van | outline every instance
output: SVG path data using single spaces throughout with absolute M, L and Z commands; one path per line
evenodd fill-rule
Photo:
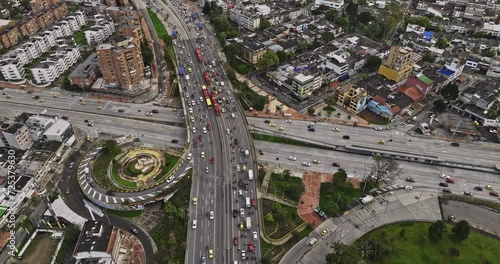
M 251 207 L 250 200 L 249 196 L 248 198 L 247 196 L 245 200 L 246 202 L 246 207 L 249 208 Z
M 190 78 L 189 75 L 186 75 L 185 78 L 187 80 L 191 79 Z
M 243 196 L 243 190 L 240 189 L 238 193 L 239 193 L 239 196 Z
M 249 150 L 245 150 L 245 157 L 249 157 Z

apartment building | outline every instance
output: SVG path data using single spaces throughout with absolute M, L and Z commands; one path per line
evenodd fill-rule
M 84 31 L 85 36 L 87 44 L 91 45 L 96 44 L 100 44 L 112 35 L 115 31 L 115 27 L 113 21 L 109 16 L 105 16 L 101 14 L 93 15 L 97 25 L 92 26 L 89 30 Z
M 257 5 L 248 1 L 244 2 L 237 2 L 236 7 L 230 10 L 229 15 L 230 20 L 237 24 L 241 27 L 251 31 L 256 31 L 260 26 L 260 17 L 269 15 L 271 12 L 270 8 L 264 5 Z
M 33 12 L 37 13 L 49 8 L 50 7 L 62 1 L 63 0 L 31 0 L 29 3 Z
M 312 92 L 320 88 L 322 83 L 322 74 L 315 74 L 312 72 L 303 71 L 305 72 L 295 73 L 291 75 L 291 86 L 293 91 L 302 99 L 309 98 L 312 94 Z
M 32 66 L 30 70 L 35 83 L 40 84 L 44 84 L 53 82 L 56 79 L 68 69 L 76 63 L 81 56 L 78 48 L 75 44 L 73 47 L 68 47 L 59 49 L 54 53 L 49 56 L 44 60 L 37 64 Z
M 239 43 L 242 51 L 243 55 L 242 54 L 243 59 L 252 64 L 257 64 L 267 50 L 265 45 L 257 41 L 253 41 L 250 39 L 240 39 L 235 42 Z
M 82 88 L 90 88 L 97 78 L 99 71 L 99 64 L 96 53 L 93 53 L 82 63 L 77 66 L 71 73 L 68 77 L 72 85 L 77 85 Z
M 352 114 L 357 114 L 364 110 L 366 107 L 368 99 L 368 94 L 366 90 L 353 84 L 349 83 L 345 83 L 336 87 L 334 96 L 336 100 L 337 105 L 341 106 L 348 112 Z
M 140 40 L 133 38 L 128 38 L 121 36 L 119 36 L 110 43 L 106 43 L 100 44 L 97 48 L 97 54 L 102 74 L 105 81 L 109 86 L 120 87 L 124 89 L 129 89 L 136 85 L 142 84 L 144 77 L 144 68 L 142 54 L 140 48 Z
M 315 8 L 317 8 L 321 6 L 322 5 L 332 8 L 338 11 L 341 10 L 344 5 L 344 0 L 315 0 Z
M 0 141 L 2 141 L 2 145 L 7 147 L 24 150 L 30 149 L 33 143 L 30 132 L 27 126 L 23 124 L 9 124 L 3 123 L 5 124 L 0 124 Z
M 413 62 L 411 58 L 413 54 L 413 50 L 411 48 L 407 47 L 392 46 L 386 59 L 382 63 L 379 69 L 379 74 L 383 75 L 388 79 L 396 82 L 400 82 L 406 80 L 410 74 L 413 67 Z
M 0 74 L 1 72 L 3 78 L 7 80 L 24 80 L 25 75 L 25 71 L 22 63 L 18 60 L 10 58 L 6 59 L 4 59 L 0 60 Z
M 498 37 L 500 36 L 500 25 L 495 24 L 491 23 L 485 22 L 481 31 L 485 33 L 487 36 Z

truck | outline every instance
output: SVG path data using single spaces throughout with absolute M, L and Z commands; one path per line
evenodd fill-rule
M 203 29 L 202 24 L 203 23 L 198 23 L 197 25 L 199 30 L 202 30 Z
M 172 31 L 172 36 L 175 40 L 177 37 L 177 31 Z
M 252 218 L 248 217 L 246 219 L 246 230 L 251 230 L 251 219 Z
M 253 180 L 254 174 L 253 176 L 253 171 L 254 170 L 250 169 L 248 171 L 248 176 L 249 180 Z
M 179 67 L 179 75 L 182 75 L 180 76 L 184 75 L 184 68 L 183 67 Z
M 361 203 L 365 205 L 373 201 L 374 199 L 374 197 L 370 195 L 369 195 L 365 196 L 365 197 L 361 199 Z
M 244 154 L 245 152 L 245 157 L 249 157 L 249 150 L 245 150 L 245 151 Z
M 250 203 L 250 198 L 248 197 L 245 198 L 246 207 L 249 208 L 250 208 L 251 204 Z

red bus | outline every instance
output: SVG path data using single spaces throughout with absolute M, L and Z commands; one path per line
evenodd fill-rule
M 214 108 L 216 115 L 216 116 L 220 116 L 221 114 L 221 110 L 219 104 L 218 106 L 218 102 L 215 98 L 211 101 L 213 101 Z
M 208 74 L 209 73 L 205 71 L 204 73 L 204 77 L 207 84 L 207 85 L 211 85 L 211 80 Z
M 199 62 L 201 62 L 199 63 L 203 62 L 203 60 L 200 49 L 198 48 L 195 49 Z

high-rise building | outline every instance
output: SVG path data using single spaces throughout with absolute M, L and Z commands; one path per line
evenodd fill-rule
M 30 132 L 27 126 L 23 124 L 0 124 L 0 147 L 9 147 L 17 149 L 26 150 L 30 148 L 33 143 Z
M 400 82 L 406 80 L 409 76 L 413 67 L 413 62 L 411 59 L 413 52 L 412 48 L 406 47 L 392 46 L 389 53 L 388 57 L 383 61 L 379 69 L 379 73 L 387 78 L 396 82 Z
M 140 41 L 136 38 L 119 36 L 110 43 L 104 43 L 99 45 L 97 49 L 97 54 L 102 74 L 105 81 L 108 85 L 118 87 L 125 89 L 129 89 L 136 85 L 142 84 L 144 77 L 144 68 L 142 54 L 140 48 Z

